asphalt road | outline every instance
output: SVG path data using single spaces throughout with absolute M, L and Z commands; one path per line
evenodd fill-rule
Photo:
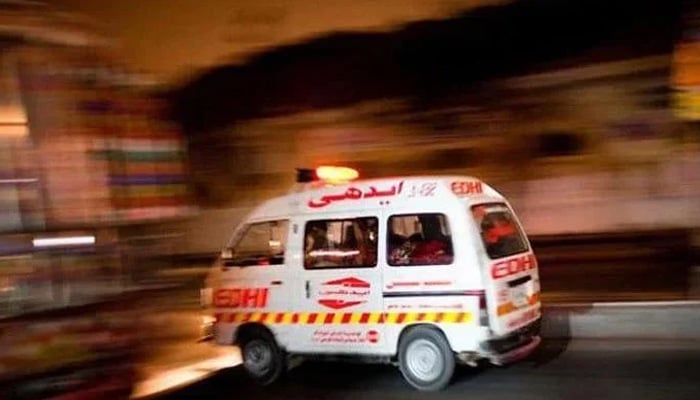
M 412 390 L 403 382 L 398 370 L 390 366 L 309 362 L 293 369 L 283 384 L 270 388 L 262 388 L 251 385 L 239 367 L 221 371 L 209 378 L 162 397 L 167 400 L 186 399 L 305 399 L 368 399 L 396 400 L 425 399 L 531 399 L 535 400 L 560 399 L 570 400 L 583 399 L 632 399 L 639 400 L 662 399 L 666 400 L 681 399 L 696 400 L 700 398 L 700 343 L 671 343 L 620 341 L 551 341 L 545 343 L 537 354 L 524 362 L 506 367 L 460 368 L 452 385 L 446 391 L 435 393 L 421 393 Z

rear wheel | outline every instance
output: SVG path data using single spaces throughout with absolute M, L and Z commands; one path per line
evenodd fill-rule
M 412 329 L 404 334 L 399 345 L 399 366 L 404 379 L 415 388 L 422 391 L 436 391 L 444 389 L 450 382 L 454 373 L 455 365 L 455 357 L 447 341 L 442 333 L 433 328 L 421 326 Z
M 276 382 L 282 377 L 286 370 L 286 355 L 279 347 L 271 334 L 263 329 L 256 329 L 247 333 L 241 341 L 241 350 L 244 368 L 250 377 L 257 383 L 261 385 L 270 385 Z

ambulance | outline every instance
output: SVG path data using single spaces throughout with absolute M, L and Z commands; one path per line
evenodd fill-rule
M 358 180 L 356 170 L 342 167 L 323 167 L 302 171 L 298 180 L 300 187 L 284 196 L 267 201 L 257 207 L 235 231 L 206 280 L 202 300 L 211 322 L 205 327 L 207 338 L 219 345 L 239 345 L 245 370 L 258 384 L 273 384 L 287 371 L 289 358 L 327 357 L 396 364 L 409 385 L 421 391 L 441 390 L 450 383 L 456 364 L 478 365 L 481 361 L 501 366 L 527 357 L 540 344 L 539 329 L 541 316 L 540 289 L 537 262 L 525 233 L 507 200 L 485 182 L 470 176 L 429 176 Z

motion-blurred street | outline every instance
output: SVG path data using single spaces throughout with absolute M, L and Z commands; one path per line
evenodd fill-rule
M 541 350 L 527 362 L 505 368 L 488 367 L 482 369 L 460 368 L 452 386 L 443 392 L 426 394 L 414 391 L 405 385 L 396 367 L 387 366 L 322 363 L 309 363 L 292 370 L 287 381 L 274 388 L 259 388 L 250 384 L 239 367 L 220 372 L 208 379 L 165 397 L 170 400 L 203 398 L 212 399 L 264 398 L 269 399 L 347 399 L 351 398 L 374 399 L 462 399 L 467 398 L 490 399 L 635 399 L 644 400 L 661 399 L 665 400 L 696 399 L 700 391 L 700 371 L 695 367 L 700 360 L 700 345 L 696 343 L 680 343 L 670 344 L 627 341 L 618 342 L 600 341 L 595 342 L 575 341 L 569 342 L 545 342 Z

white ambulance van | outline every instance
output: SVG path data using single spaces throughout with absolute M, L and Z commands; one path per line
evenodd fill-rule
M 538 346 L 540 317 L 539 280 L 536 260 L 528 240 L 507 200 L 484 182 L 469 176 L 404 177 L 340 183 L 327 177 L 347 174 L 347 168 L 316 170 L 334 184 L 311 182 L 306 189 L 262 203 L 238 228 L 208 277 L 203 300 L 213 322 L 206 329 L 210 339 L 219 344 L 240 346 L 245 370 L 260 384 L 274 383 L 286 370 L 289 356 L 348 356 L 363 360 L 396 363 L 407 382 L 418 390 L 440 390 L 450 383 L 456 363 L 474 365 L 483 359 L 500 366 L 524 358 Z

